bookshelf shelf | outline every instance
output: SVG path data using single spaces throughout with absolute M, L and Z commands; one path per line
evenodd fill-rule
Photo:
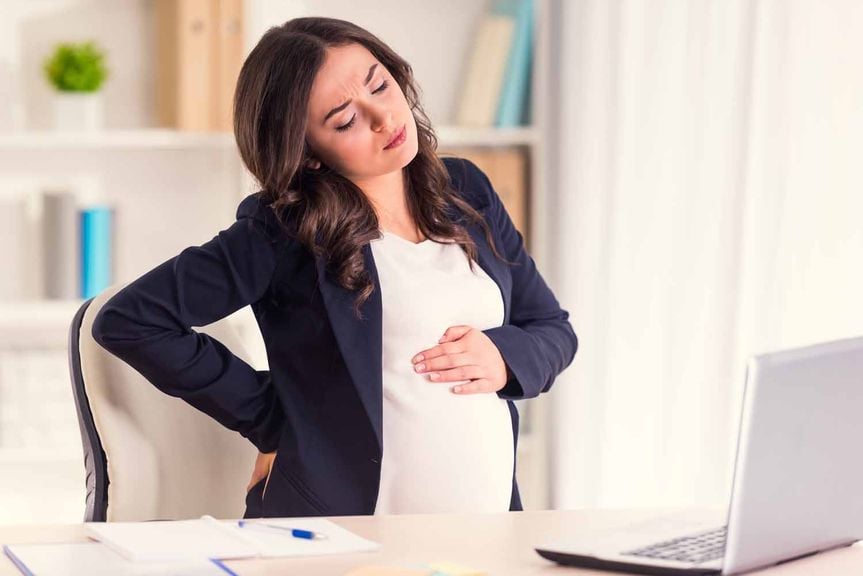
M 66 346 L 68 328 L 74 315 L 84 300 L 36 300 L 0 302 L 0 349 L 42 349 Z
M 154 128 L 150 129 L 110 130 L 87 132 L 64 132 L 49 130 L 34 130 L 0 133 L 0 151 L 32 150 L 37 151 L 55 150 L 129 149 L 179 149 L 183 148 L 196 149 L 204 148 L 223 149 L 235 147 L 233 134 L 227 133 L 183 132 L 175 130 Z
M 233 134 L 218 132 L 194 132 L 154 128 L 123 130 L 107 130 L 91 132 L 63 132 L 48 130 L 34 130 L 0 133 L 0 151 L 10 151 L 31 150 L 35 151 L 58 150 L 129 149 L 232 149 L 236 147 Z M 541 135 L 534 127 L 500 128 L 478 128 L 449 125 L 435 126 L 440 147 L 465 146 L 487 146 L 534 145 Z
M 502 128 L 475 128 L 446 125 L 436 127 L 440 147 L 461 146 L 497 146 L 520 145 L 534 145 L 541 135 L 534 127 Z
M 11 326 L 18 326 L 24 319 L 34 323 L 48 323 L 55 322 L 58 317 L 65 317 L 69 311 L 73 313 L 83 304 L 84 299 L 31 299 L 27 300 L 13 300 L 0 302 L 0 328 L 5 328 Z

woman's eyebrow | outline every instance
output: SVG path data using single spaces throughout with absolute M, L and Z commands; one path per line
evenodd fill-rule
M 322 121 L 322 124 L 326 124 L 327 120 L 331 117 L 339 112 L 348 106 L 352 101 L 352 99 L 348 99 L 347 101 L 329 111 Z M 371 80 L 378 65 L 377 63 L 372 64 L 368 71 L 367 75 L 364 82 L 364 86 L 368 84 Z

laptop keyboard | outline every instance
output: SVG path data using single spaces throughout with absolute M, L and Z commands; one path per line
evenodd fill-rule
M 671 560 L 694 563 L 699 563 L 723 557 L 726 539 L 726 526 L 704 533 L 682 537 L 657 543 L 649 546 L 625 552 L 622 554 L 665 560 Z

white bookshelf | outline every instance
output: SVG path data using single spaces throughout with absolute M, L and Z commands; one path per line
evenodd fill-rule
M 233 221 L 238 200 L 255 189 L 237 154 L 235 142 L 231 133 L 191 133 L 159 128 L 129 127 L 90 133 L 62 133 L 44 129 L 0 131 L 0 194 L 4 176 L 34 177 L 34 182 L 51 182 L 66 175 L 94 174 L 99 186 L 88 196 L 117 203 L 123 221 L 118 222 L 115 281 L 128 282 L 188 246 L 206 241 Z M 535 0 L 536 18 L 532 88 L 532 126 L 516 128 L 467 128 L 434 121 L 452 116 L 461 61 L 471 46 L 474 29 L 464 21 L 486 9 L 488 0 L 445 0 L 433 12 L 420 0 L 385 2 L 379 11 L 388 15 L 371 23 L 362 8 L 344 0 L 321 1 L 301 13 L 283 3 L 248 0 L 248 51 L 262 31 L 291 17 L 311 14 L 349 19 L 369 27 L 415 65 L 441 149 L 479 147 L 518 147 L 526 151 L 529 168 L 529 247 L 540 271 L 547 270 L 546 154 L 547 122 L 544 104 L 548 87 L 548 0 Z M 32 299 L 0 301 L 0 351 L 31 347 L 59 349 L 66 346 L 69 324 L 83 300 L 60 301 Z M 518 476 L 525 509 L 541 509 L 549 507 L 547 430 L 545 397 L 517 403 L 521 417 L 518 457 Z M 406 17 L 406 13 L 427 14 L 439 24 L 450 25 L 446 46 L 435 46 L 444 53 L 431 55 L 404 31 L 404 23 L 423 19 Z M 266 364 L 266 354 L 250 308 L 235 313 L 234 324 L 249 337 L 249 350 L 259 366 Z M 141 0 L 129 11 L 136 18 L 147 15 L 151 3 Z M 180 216 L 196 209 L 200 217 L 190 226 L 179 226 Z M 0 450 L 0 467 L 9 466 L 19 453 Z M 428 42 L 440 42 L 437 31 L 425 31 Z M 142 109 L 153 103 L 133 93 Z M 74 8 L 75 0 L 65 2 Z

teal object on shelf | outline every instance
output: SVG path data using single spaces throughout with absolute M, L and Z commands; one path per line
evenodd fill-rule
M 529 103 L 530 81 L 532 68 L 534 13 L 534 0 L 495 0 L 491 13 L 507 15 L 515 19 L 514 32 L 497 111 L 496 123 L 497 127 L 514 127 L 530 124 Z
M 109 286 L 112 281 L 112 232 L 113 210 L 108 206 L 95 206 L 81 211 L 81 297 L 87 299 L 97 295 Z

